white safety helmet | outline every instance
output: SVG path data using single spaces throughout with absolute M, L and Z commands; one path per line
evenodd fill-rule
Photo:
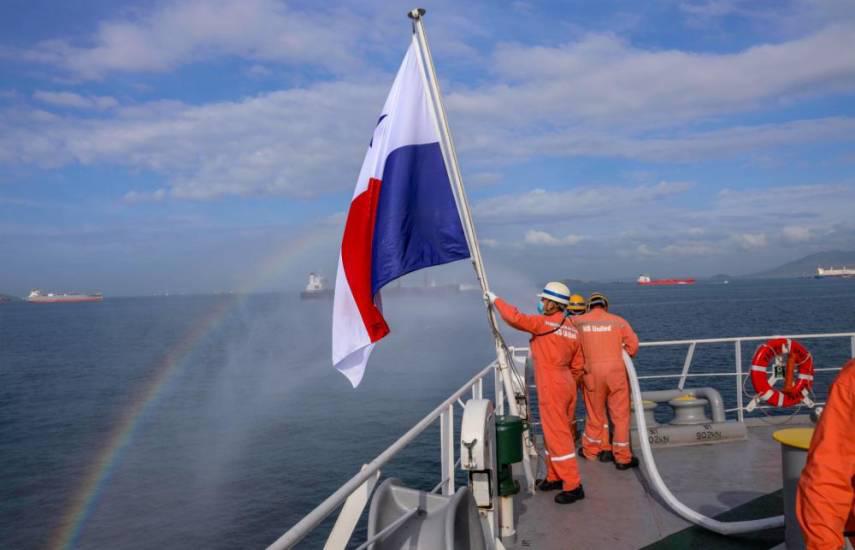
M 569 302 L 570 294 L 571 294 L 569 288 L 564 284 L 560 282 L 554 282 L 554 281 L 546 284 L 542 292 L 537 295 L 540 298 L 547 299 L 566 306 Z

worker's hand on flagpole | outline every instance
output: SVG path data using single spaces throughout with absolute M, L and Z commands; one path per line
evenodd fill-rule
M 490 291 L 486 291 L 484 295 L 484 300 L 489 303 L 493 304 L 497 298 L 496 294 Z

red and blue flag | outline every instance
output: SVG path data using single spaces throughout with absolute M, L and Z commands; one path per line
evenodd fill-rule
M 382 314 L 380 291 L 384 286 L 407 273 L 469 257 L 469 251 L 442 152 L 435 108 L 429 94 L 421 56 L 414 37 L 396 77 L 374 130 L 358 179 L 345 226 L 336 280 L 333 321 L 332 362 L 356 387 L 362 380 L 366 363 L 375 343 L 387 335 L 390 330 Z

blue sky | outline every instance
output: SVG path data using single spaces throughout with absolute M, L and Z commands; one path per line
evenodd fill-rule
M 855 249 L 855 55 L 855 4 L 845 0 L 748 1 L 730 0 L 654 0 L 650 2 L 511 2 L 498 9 L 492 2 L 425 2 L 428 30 L 489 271 L 506 284 L 538 284 L 550 278 L 616 279 L 648 272 L 655 276 L 745 274 L 824 249 Z M 372 127 L 409 40 L 408 3 L 372 1 L 326 3 L 265 0 L 81 1 L 72 3 L 12 0 L 0 5 L 0 290 L 20 295 L 35 286 L 59 290 L 100 290 L 113 294 L 297 288 L 311 269 L 333 275 L 344 216 Z M 470 276 L 468 265 L 439 269 L 439 278 L 464 280 Z

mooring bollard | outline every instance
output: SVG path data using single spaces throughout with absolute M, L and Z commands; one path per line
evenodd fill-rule
M 693 425 L 710 423 L 711 421 L 706 415 L 706 407 L 708 403 L 708 399 L 697 398 L 692 394 L 689 394 L 669 400 L 668 404 L 674 409 L 674 417 L 669 424 L 676 425 Z

